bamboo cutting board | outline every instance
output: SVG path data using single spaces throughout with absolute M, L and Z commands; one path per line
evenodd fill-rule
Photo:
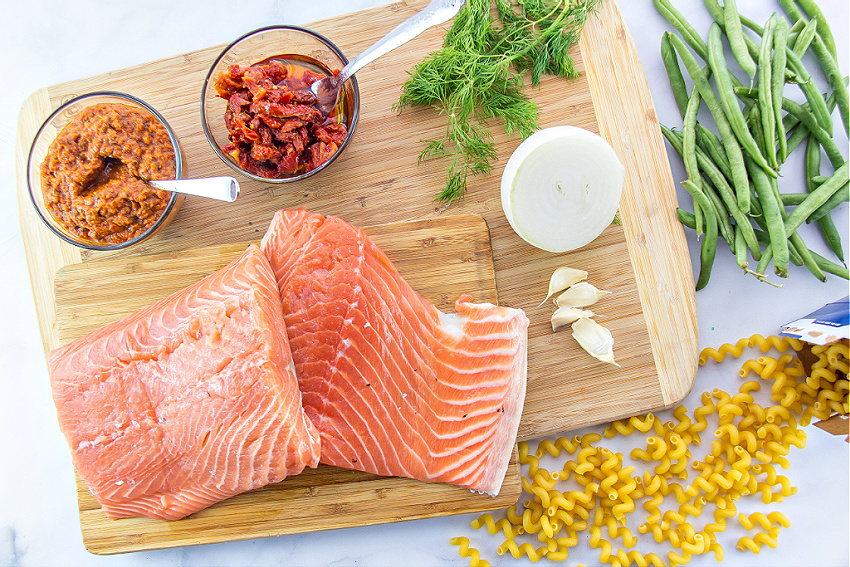
M 61 343 L 67 343 L 188 286 L 226 265 L 243 251 L 251 242 L 243 242 L 203 247 L 182 252 L 100 259 L 66 266 L 56 274 L 57 331 Z M 412 287 L 443 311 L 452 312 L 455 300 L 461 293 L 469 293 L 476 301 L 498 303 L 487 224 L 481 216 L 467 214 L 417 221 L 411 221 L 363 227 L 364 232 L 385 252 Z M 252 242 L 259 244 L 259 238 Z
M 516 502 L 521 491 L 516 454 L 510 464 L 500 494 L 494 498 L 451 485 L 419 482 L 402 478 L 389 478 L 326 466 L 321 466 L 262 489 L 239 495 L 176 522 L 140 518 L 108 520 L 81 479 L 77 479 L 82 535 L 87 549 L 94 553 L 112 553 L 349 527 L 402 519 L 411 519 L 504 508 Z M 199 248 L 183 252 L 95 260 L 67 266 L 56 275 L 57 322 L 60 342 L 67 342 L 151 304 L 225 266 L 248 246 L 246 242 Z M 366 233 L 382 248 L 411 285 L 442 310 L 451 311 L 456 297 L 466 291 L 477 301 L 498 302 L 486 222 L 478 215 L 459 215 L 442 218 L 365 227 Z
M 362 110 L 353 142 L 329 169 L 296 185 L 273 186 L 240 178 L 244 191 L 235 204 L 216 203 L 187 197 L 174 222 L 149 242 L 132 249 L 109 254 L 91 254 L 62 243 L 43 227 L 29 204 L 26 185 L 26 151 L 38 126 L 51 110 L 75 94 L 108 88 L 134 94 L 154 105 L 175 129 L 186 157 L 186 176 L 196 177 L 231 173 L 210 149 L 202 133 L 198 111 L 201 84 L 208 68 L 224 45 L 38 90 L 25 102 L 19 117 L 16 161 L 21 227 L 45 351 L 61 344 L 53 286 L 57 269 L 104 258 L 126 259 L 155 254 L 181 254 L 210 245 L 237 243 L 260 239 L 276 209 L 302 207 L 337 216 L 358 226 L 476 214 L 487 220 L 500 304 L 524 309 L 530 318 L 528 392 L 519 437 L 528 439 L 675 405 L 691 389 L 696 373 L 698 349 L 694 281 L 683 230 L 675 215 L 677 200 L 667 156 L 641 62 L 614 0 L 607 0 L 585 28 L 580 43 L 572 51 L 580 78 L 572 81 L 549 77 L 527 92 L 539 104 L 541 127 L 569 124 L 599 133 L 611 143 L 627 171 L 618 224 L 611 224 L 595 242 L 580 250 L 558 256 L 532 248 L 512 232 L 500 207 L 500 171 L 520 140 L 492 127 L 499 158 L 494 173 L 471 180 L 465 198 L 446 210 L 433 200 L 443 186 L 447 164 L 440 160 L 416 164 L 422 141 L 442 137 L 446 118 L 430 108 L 392 110 L 409 69 L 442 44 L 444 29 L 434 28 L 358 72 Z M 593 307 L 613 334 L 619 369 L 587 356 L 566 331 L 554 334 L 550 328 L 551 304 L 541 306 L 552 270 L 564 264 L 588 270 L 590 283 L 614 293 Z M 410 0 L 309 24 L 349 54 L 359 53 L 426 4 L 426 0 Z

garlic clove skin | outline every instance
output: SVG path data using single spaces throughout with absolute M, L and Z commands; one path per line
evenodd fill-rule
M 613 351 L 613 337 L 611 333 L 607 328 L 603 327 L 590 318 L 580 318 L 572 324 L 572 335 L 581 346 L 592 356 L 600 361 L 612 364 L 619 367 L 621 365 L 614 361 Z
M 610 291 L 600 290 L 591 284 L 586 282 L 578 282 L 567 289 L 554 301 L 558 307 L 568 307 L 583 308 L 592 305 L 602 298 L 612 293 Z
M 556 269 L 550 278 L 548 294 L 538 307 L 541 306 L 554 294 L 564 290 L 575 284 L 584 280 L 588 277 L 588 272 L 565 266 Z
M 565 306 L 557 309 L 553 314 L 551 318 L 551 323 L 553 332 L 556 332 L 571 324 L 581 318 L 589 318 L 597 315 L 591 311 Z

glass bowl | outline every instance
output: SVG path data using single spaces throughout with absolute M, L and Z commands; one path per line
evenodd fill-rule
M 88 250 L 102 251 L 123 249 L 146 240 L 156 234 L 173 219 L 183 199 L 183 194 L 172 193 L 164 210 L 151 226 L 135 236 L 122 242 L 106 243 L 86 238 L 72 232 L 60 223 L 50 212 L 46 204 L 41 179 L 41 165 L 47 155 L 50 145 L 67 124 L 76 116 L 86 108 L 97 104 L 119 104 L 134 108 L 150 116 L 164 127 L 174 153 L 176 179 L 182 178 L 183 158 L 176 135 L 162 115 L 147 103 L 131 95 L 112 91 L 96 91 L 77 96 L 64 103 L 51 113 L 38 130 L 30 148 L 27 165 L 27 180 L 30 198 L 37 214 L 44 223 L 53 233 L 66 242 Z
M 346 125 L 347 133 L 333 154 L 317 167 L 307 170 L 301 166 L 295 173 L 279 174 L 267 171 L 266 175 L 244 169 L 225 147 L 231 143 L 230 134 L 225 123 L 225 114 L 228 109 L 228 100 L 218 95 L 215 84 L 217 76 L 235 65 L 243 68 L 259 64 L 265 64 L 274 59 L 286 64 L 295 63 L 290 69 L 309 67 L 322 74 L 330 74 L 343 68 L 348 62 L 342 52 L 330 41 L 318 33 L 302 27 L 289 25 L 278 25 L 258 29 L 244 35 L 226 47 L 211 66 L 204 81 L 200 104 L 201 121 L 204 132 L 212 148 L 222 161 L 237 172 L 251 179 L 268 183 L 287 183 L 306 178 L 326 169 L 341 155 L 350 142 L 358 122 L 360 103 L 358 84 L 355 77 L 351 77 L 343 86 L 339 104 L 326 120 Z

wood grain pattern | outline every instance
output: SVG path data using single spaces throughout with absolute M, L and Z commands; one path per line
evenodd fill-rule
M 520 140 L 493 125 L 492 132 L 499 156 L 494 173 L 471 180 L 464 200 L 445 209 L 433 199 L 443 187 L 446 163 L 440 159 L 416 165 L 423 140 L 441 138 L 446 118 L 430 108 L 407 108 L 399 113 L 393 110 L 408 69 L 441 45 L 444 29 L 436 27 L 357 72 L 362 101 L 360 121 L 352 143 L 331 168 L 296 185 L 277 186 L 241 179 L 243 193 L 235 204 L 187 198 L 173 223 L 153 239 L 134 249 L 112 253 L 90 254 L 60 242 L 43 227 L 28 203 L 25 172 L 26 150 L 39 124 L 49 111 L 74 94 L 106 88 L 128 92 L 151 102 L 174 127 L 186 156 L 186 175 L 192 177 L 230 173 L 214 154 L 201 132 L 198 103 L 203 76 L 223 45 L 42 89 L 28 99 L 20 112 L 16 156 L 21 227 L 45 351 L 60 345 L 53 288 L 55 273 L 63 267 L 103 258 L 125 258 L 158 253 L 183 253 L 209 245 L 245 242 L 260 239 L 276 209 L 305 207 L 363 226 L 400 221 L 445 218 L 462 214 L 479 214 L 488 224 L 500 304 L 524 309 L 530 318 L 528 391 L 519 438 L 528 439 L 671 406 L 691 389 L 696 373 L 698 344 L 693 276 L 682 227 L 675 218 L 676 195 L 654 109 L 638 55 L 614 0 L 606 0 L 597 17 L 590 18 L 579 44 L 571 52 L 581 77 L 572 81 L 549 77 L 528 92 L 539 105 L 541 127 L 569 124 L 599 133 L 613 145 L 627 171 L 620 213 L 622 224 L 609 226 L 598 239 L 583 249 L 557 256 L 530 247 L 511 230 L 500 207 L 499 173 Z M 614 293 L 593 307 L 613 334 L 620 369 L 588 357 L 566 330 L 553 335 L 549 322 L 551 305 L 537 306 L 545 295 L 550 273 L 563 264 L 588 270 L 590 283 Z M 409 0 L 317 22 L 308 26 L 327 36 L 347 54 L 357 54 L 426 4 L 426 0 Z
M 59 340 L 64 344 L 157 301 L 197 281 L 228 264 L 252 242 L 259 244 L 259 238 L 253 241 L 209 246 L 185 251 L 101 259 L 69 265 L 59 270 L 55 278 L 56 317 Z M 386 253 L 409 283 L 421 294 L 443 311 L 452 311 L 457 296 L 468 292 L 476 301 L 498 303 L 487 222 L 478 215 L 465 214 L 439 218 L 362 227 L 372 240 Z
M 305 472 L 282 482 L 232 498 L 176 522 L 140 518 L 109 520 L 79 477 L 77 484 L 83 542 L 92 553 L 113 553 L 286 534 L 504 508 L 516 502 L 521 491 L 519 469 L 515 454 L 509 467 L 499 496 L 492 497 L 447 484 L 432 484 L 399 478 L 389 478 L 327 466 Z M 67 266 L 56 274 L 57 325 L 60 341 L 67 342 L 151 304 L 221 268 L 241 253 L 249 243 L 231 243 L 172 253 L 99 259 Z M 457 215 L 441 218 L 364 227 L 364 231 L 385 251 L 402 274 L 418 291 L 444 311 L 450 311 L 458 294 L 469 292 L 476 301 L 498 302 L 486 221 L 477 215 Z

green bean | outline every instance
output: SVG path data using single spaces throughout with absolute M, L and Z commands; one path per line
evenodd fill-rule
M 724 6 L 721 6 L 717 0 L 702 0 L 715 22 L 725 30 L 726 28 L 726 20 Z M 741 34 L 749 55 L 754 59 L 758 56 L 759 49 L 757 44 L 745 34 Z M 739 13 L 739 17 L 740 23 L 748 27 L 754 31 L 760 36 L 763 32 L 763 28 L 753 21 L 746 18 Z
M 798 0 L 801 7 L 812 19 L 817 19 L 818 24 L 817 27 L 818 32 L 832 57 L 837 60 L 837 52 L 835 42 L 829 25 L 825 16 L 814 0 Z
M 743 153 L 724 113 L 719 101 L 700 66 L 684 44 L 677 36 L 671 34 L 670 39 L 706 104 L 714 117 L 730 166 L 733 176 L 733 184 L 735 188 L 739 206 L 744 212 L 749 212 L 749 182 L 744 161 Z
M 782 102 L 782 106 L 785 111 L 792 114 L 799 119 L 802 125 L 816 138 L 823 148 L 834 168 L 839 168 L 846 160 L 842 155 L 837 145 L 831 135 L 826 131 L 820 127 L 815 117 L 804 109 L 801 105 L 787 98 L 783 98 Z
M 792 237 L 789 247 L 789 257 L 794 265 L 804 265 L 817 278 L 822 281 L 827 280 L 821 268 L 821 263 L 815 259 L 813 252 L 806 247 L 799 235 L 795 232 Z M 759 279 L 768 283 L 765 272 L 767 266 L 773 258 L 773 251 L 772 244 L 768 243 L 754 273 Z
M 755 187 L 754 183 L 750 182 L 751 202 L 751 207 L 750 216 L 758 223 L 763 220 L 763 211 L 760 203 L 758 197 Z M 766 229 L 766 225 L 762 227 Z
M 791 250 L 796 250 L 800 257 L 804 266 L 821 281 L 825 281 L 826 277 L 818 266 L 811 255 L 802 238 L 794 229 L 788 236 L 789 250 L 789 258 Z M 785 210 L 781 205 L 781 199 L 777 179 L 769 178 L 768 181 L 775 199 L 780 204 L 779 211 L 784 223 L 788 216 Z
M 720 25 L 725 28 L 725 20 L 724 9 L 717 0 L 703 0 L 704 4 L 714 20 Z M 742 25 L 750 29 L 760 36 L 762 36 L 764 32 L 764 28 L 754 21 L 739 13 L 739 18 Z
M 770 246 L 770 241 L 769 236 L 765 230 L 755 230 L 759 242 L 766 245 L 765 254 L 769 256 L 767 263 L 772 259 L 772 249 Z M 797 266 L 803 266 L 803 260 L 793 246 L 789 248 L 789 257 L 791 263 Z
M 806 187 L 809 194 L 812 194 L 820 187 L 814 183 L 814 177 L 819 176 L 821 163 L 821 148 L 814 137 L 810 137 L 806 148 L 805 159 L 805 163 Z M 816 221 L 823 237 L 828 246 L 844 264 L 844 255 L 840 235 L 834 222 L 831 215 L 825 215 Z M 786 220 L 786 224 L 787 222 L 793 212 Z M 807 201 L 803 201 L 801 205 Z
M 746 124 L 743 114 L 735 96 L 733 86 L 729 80 L 729 75 L 721 42 L 721 28 L 714 22 L 709 31 L 708 50 L 709 64 L 713 71 L 722 108 L 728 121 L 740 144 L 753 160 L 771 176 L 776 177 L 776 173 L 765 159 L 758 145 Z M 706 99 L 707 106 L 712 107 Z M 726 6 L 730 6 L 728 0 Z M 741 206 L 746 210 L 748 207 Z
M 730 166 L 721 142 L 715 133 L 701 124 L 697 124 L 697 142 L 700 147 L 726 179 L 731 183 L 733 178 Z
M 785 221 L 785 230 L 787 235 L 796 230 L 806 219 L 813 212 L 820 206 L 825 203 L 827 199 L 848 181 L 848 170 L 850 170 L 850 163 L 845 162 L 827 181 L 810 193 L 806 200 L 802 203 L 789 215 Z
M 723 8 L 719 3 L 718 0 L 702 0 L 705 6 L 712 17 L 719 25 L 725 27 L 725 18 Z
M 825 272 L 833 274 L 850 281 L 850 270 L 845 266 L 841 266 L 832 262 L 815 252 L 810 250 L 809 252 L 818 266 L 820 268 Z
M 701 99 L 698 89 L 694 88 L 689 99 L 683 122 L 683 150 L 682 154 L 687 177 L 698 186 L 700 185 L 700 176 L 697 164 L 695 149 L 696 143 L 696 131 L 697 115 L 700 107 Z
M 775 141 L 776 137 L 776 120 L 773 101 L 772 67 L 771 54 L 774 42 L 775 14 L 767 22 L 765 28 L 759 56 L 759 76 L 758 80 L 760 113 L 762 128 L 764 136 L 763 150 L 768 163 L 774 170 L 778 169 Z
M 785 52 L 787 44 L 788 24 L 785 19 L 777 16 L 774 22 L 774 52 L 771 64 L 771 100 L 776 128 L 776 132 L 779 142 L 779 152 L 778 161 L 784 164 L 788 154 L 785 129 L 783 125 L 781 103 L 784 96 L 784 87 L 785 83 L 783 79 L 786 67 L 786 56 Z
M 676 208 L 677 216 L 682 225 L 691 229 L 695 229 L 696 223 L 695 219 L 694 214 L 680 208 Z M 734 253 L 736 252 L 732 247 L 730 243 L 730 250 Z M 743 263 L 745 264 L 741 266 L 742 268 L 746 266 L 746 262 Z
M 662 59 L 666 69 L 673 94 L 681 115 L 684 117 L 686 111 L 688 100 L 687 88 L 678 61 L 675 50 L 669 40 L 667 33 L 662 36 L 661 49 Z
M 741 268 L 746 269 L 748 265 L 746 252 L 748 248 L 744 238 L 742 228 L 738 225 L 736 225 L 734 231 L 734 243 L 733 248 L 736 262 Z
M 834 200 L 831 198 L 808 218 L 806 222 L 812 222 L 818 218 L 815 216 L 822 212 L 825 207 L 828 209 L 824 212 L 829 212 L 841 203 L 850 202 L 850 185 L 845 184 L 833 196 L 838 198 Z M 808 197 L 807 193 L 781 193 L 781 199 L 784 206 L 797 206 Z M 824 183 L 829 178 L 824 176 L 813 176 L 811 179 L 815 187 Z
M 789 40 L 789 44 L 798 57 L 803 57 L 803 56 L 809 48 L 816 34 L 817 28 L 816 30 L 817 20 L 812 18 L 803 28 L 793 43 Z
M 768 243 L 758 263 L 755 271 L 758 277 L 762 278 L 766 277 L 766 273 L 767 267 L 773 258 L 773 251 L 772 246 Z
M 800 122 L 800 125 L 805 127 L 806 131 L 801 135 L 803 140 L 808 132 L 814 135 L 823 148 L 835 169 L 839 168 L 846 160 L 842 155 L 839 148 L 830 134 L 821 128 L 813 114 L 805 107 L 794 101 L 783 97 L 782 102 L 782 108 Z M 734 91 L 737 95 L 752 99 L 758 99 L 758 89 L 743 87 L 735 87 Z M 791 145 L 791 140 L 789 137 L 789 148 Z
M 770 237 L 773 255 L 775 273 L 781 277 L 787 277 L 788 255 L 788 240 L 784 230 L 784 221 L 782 217 L 780 203 L 773 191 L 768 177 L 764 170 L 756 164 L 747 156 L 745 162 L 753 182 L 759 202 L 761 206 L 768 233 Z
M 833 209 L 842 203 L 850 201 L 850 184 L 845 183 L 842 187 L 837 190 L 828 200 L 809 216 L 807 222 L 816 222 L 824 216 L 829 214 Z
M 846 133 L 850 132 L 847 125 L 850 120 L 850 97 L 846 83 L 843 79 L 838 66 L 835 45 L 828 25 L 824 16 L 815 3 L 810 1 L 804 8 L 811 16 L 817 18 L 818 26 L 818 32 L 815 36 L 812 44 L 812 48 L 831 88 L 838 101 L 838 105 L 844 128 Z M 798 21 L 805 21 L 805 16 L 792 0 L 780 0 L 780 4 L 791 18 Z
M 780 195 L 783 206 L 795 206 L 800 204 L 808 195 L 804 193 L 783 193 Z
M 792 49 L 786 47 L 786 54 L 787 64 L 795 73 L 799 79 L 798 84 L 803 92 L 807 100 L 811 105 L 812 112 L 817 119 L 819 125 L 831 135 L 833 130 L 831 118 L 826 106 L 825 100 L 810 75 L 803 65 L 802 61 Z
M 800 236 L 797 232 L 794 232 L 789 239 L 789 242 L 792 248 L 795 249 L 802 259 L 803 264 L 815 277 L 821 281 L 826 281 L 826 277 L 820 267 L 814 259 L 812 252 L 808 249 Z
M 734 238 L 734 230 L 728 218 L 731 213 L 738 223 L 739 221 L 749 225 L 747 217 L 738 209 L 734 194 L 725 179 L 715 167 L 711 175 L 706 173 L 711 181 L 722 183 L 725 187 L 719 189 L 707 182 L 703 181 L 700 172 L 705 172 L 708 167 L 713 167 L 710 161 L 700 148 L 692 147 L 687 151 L 691 154 L 690 161 L 696 156 L 699 165 L 696 169 L 691 180 L 698 179 L 700 183 L 695 183 L 706 195 L 712 203 L 718 224 L 718 229 L 725 240 L 731 243 Z M 662 125 L 662 132 L 677 152 L 685 159 L 685 138 L 684 133 L 677 133 Z M 697 232 L 698 236 L 703 233 L 703 216 L 701 208 L 695 202 L 694 212 L 699 228 Z M 755 247 L 754 256 L 760 254 L 760 249 L 753 235 L 752 241 Z M 732 207 L 730 211 L 727 207 Z
M 676 30 L 678 30 L 684 39 L 704 61 L 707 55 L 707 47 L 704 41 L 697 31 L 691 26 L 680 12 L 673 6 L 669 0 L 653 0 L 653 3 L 659 12 Z
M 790 29 L 789 39 L 790 41 L 790 34 L 798 35 L 803 29 L 806 25 L 805 19 L 796 19 L 796 20 Z
M 828 213 L 839 204 L 850 201 L 850 185 L 844 184 L 833 196 L 838 196 L 834 203 L 832 198 L 828 199 L 826 203 L 808 217 L 807 222 L 812 222 L 818 219 L 815 216 L 824 211 L 825 206 L 827 208 L 825 212 Z M 781 199 L 784 206 L 797 206 L 808 197 L 807 193 L 781 193 Z M 828 178 L 823 176 L 813 176 L 812 180 L 815 186 L 819 186 Z
M 848 89 L 846 77 L 842 77 L 837 61 L 829 53 L 820 36 L 816 35 L 812 44 L 812 48 L 830 87 L 837 102 L 845 133 L 850 132 L 848 129 L 848 121 L 850 121 L 850 94 L 848 94 Z
M 788 246 L 789 256 L 795 264 L 804 266 L 817 278 L 823 282 L 827 279 L 813 258 L 809 250 L 798 233 L 795 230 L 788 238 Z M 781 200 L 779 194 L 778 186 L 775 179 L 769 179 L 771 187 L 778 202 Z M 787 217 L 784 208 L 780 207 L 780 213 L 783 219 Z
M 744 71 L 753 79 L 757 70 L 756 64 L 747 47 L 744 37 L 743 27 L 740 18 L 736 5 L 736 0 L 725 0 L 724 7 L 724 17 L 726 33 L 732 52 Z M 709 45 L 711 42 L 711 37 L 709 34 Z
M 724 30 L 726 29 L 725 20 L 723 13 L 723 7 L 715 0 L 703 0 L 708 10 L 712 17 Z M 759 45 L 745 33 L 743 36 L 749 53 L 753 59 L 757 59 L 760 49 Z M 740 16 L 741 23 L 755 32 L 759 35 L 764 34 L 764 29 L 755 22 L 741 15 Z M 783 69 L 782 76 L 786 82 L 793 83 L 799 82 L 796 76 L 790 69 Z
M 705 233 L 702 241 L 700 255 L 700 269 L 698 278 L 696 284 L 696 290 L 701 290 L 708 283 L 716 253 L 717 235 L 717 220 L 710 202 L 698 186 L 693 183 L 689 180 L 684 180 L 683 185 L 692 196 L 695 203 L 699 203 L 700 207 L 704 208 Z
M 753 256 L 757 261 L 760 256 L 760 248 L 753 232 L 752 227 L 746 214 L 738 207 L 735 194 L 725 177 L 712 160 L 701 148 L 695 148 L 696 154 L 699 169 L 708 177 L 712 184 L 706 187 L 709 196 L 716 194 L 720 200 L 720 204 L 715 207 L 719 214 L 721 230 L 724 226 L 723 220 L 729 221 L 720 213 L 726 213 L 726 217 L 731 215 L 744 232 L 744 236 Z M 675 132 L 666 127 L 662 126 L 662 130 L 665 136 L 674 148 L 681 154 L 683 150 L 683 135 Z M 732 233 L 731 227 L 725 233 Z M 712 185 L 716 192 L 711 191 Z
M 809 137 L 809 132 L 801 123 L 800 125 L 792 129 L 791 134 L 787 139 L 787 145 L 788 153 L 790 154 L 805 140 Z
M 677 207 L 676 211 L 679 221 L 685 226 L 694 230 L 696 226 L 696 222 L 694 214 L 679 207 Z
M 785 130 L 789 132 L 795 128 L 800 123 L 800 119 L 792 114 L 786 114 L 782 118 L 782 125 Z M 826 103 L 826 108 L 831 116 L 837 102 L 835 95 L 835 90 L 827 96 Z M 811 112 L 812 106 L 806 102 L 799 106 L 807 112 Z M 774 97 L 774 102 L 779 101 L 780 112 L 782 108 L 782 99 L 785 97 Z M 843 81 L 846 88 L 849 78 L 850 77 L 844 77 Z M 745 96 L 745 100 L 748 100 Z

